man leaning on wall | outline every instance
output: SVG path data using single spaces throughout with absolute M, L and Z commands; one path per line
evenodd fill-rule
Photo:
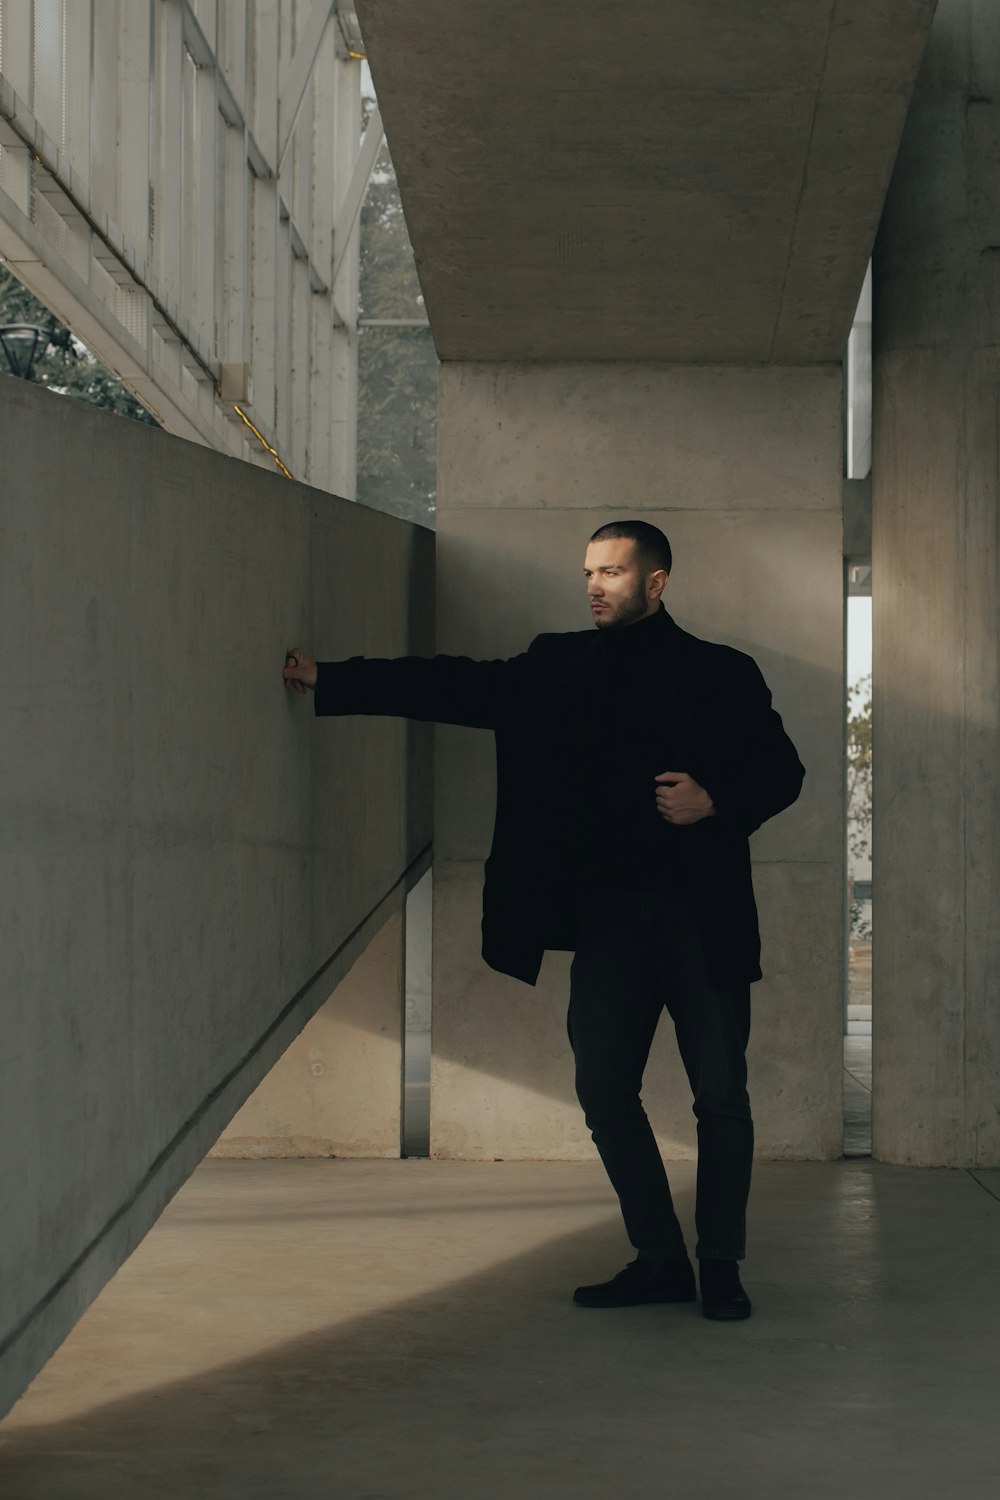
M 572 950 L 568 1027 L 585 1119 L 616 1193 L 636 1257 L 611 1280 L 577 1288 L 573 1300 L 584 1307 L 694 1301 L 695 1279 L 663 1163 L 639 1093 L 656 1025 L 666 1008 L 691 1087 L 699 1137 L 695 1221 L 702 1312 L 714 1321 L 746 1319 L 752 1306 L 740 1280 L 753 1149 L 745 1056 L 750 1024 L 750 985 L 761 978 L 759 931 L 751 878 L 748 836 L 798 797 L 804 771 L 754 660 L 732 648 L 699 639 L 680 628 L 662 605 L 673 562 L 669 542 L 657 527 L 636 519 L 601 526 L 589 540 L 583 570 L 595 629 L 539 635 L 518 657 L 485 661 L 449 656 L 316 662 L 299 646 L 287 652 L 283 681 L 300 694 L 314 688 L 316 715 L 378 714 L 489 729 L 497 739 L 497 809 L 483 895 L 483 957 L 494 969 L 534 985 L 546 949 Z

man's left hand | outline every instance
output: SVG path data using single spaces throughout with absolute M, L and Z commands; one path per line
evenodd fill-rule
M 675 825 L 690 825 L 715 814 L 714 803 L 706 790 L 702 787 L 687 773 L 667 771 L 656 776 L 655 780 L 658 785 L 655 795 L 657 810 L 669 822 Z

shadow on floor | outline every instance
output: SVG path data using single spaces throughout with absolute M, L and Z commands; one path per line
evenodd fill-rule
M 514 1500 L 644 1500 L 663 1494 L 700 1500 L 764 1496 L 993 1499 L 1000 1463 L 995 1413 L 1000 1315 L 992 1266 L 1000 1205 L 967 1175 L 845 1162 L 757 1167 L 748 1280 L 756 1313 L 746 1325 L 709 1325 L 694 1306 L 582 1311 L 568 1301 L 573 1283 L 613 1272 L 628 1256 L 604 1185 L 587 1164 L 347 1163 L 209 1163 L 199 1173 L 0 1429 L 0 1494 L 7 1500 Z M 326 1205 L 326 1225 L 281 1217 L 298 1197 Z M 685 1163 L 675 1169 L 679 1212 L 690 1220 L 692 1174 Z M 257 1346 L 239 1359 L 226 1355 L 241 1340 Z M 355 1211 L 365 1196 L 371 1210 L 367 1227 Z M 399 1213 L 424 1199 L 427 1214 Z

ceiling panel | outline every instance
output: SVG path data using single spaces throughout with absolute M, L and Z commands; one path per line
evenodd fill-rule
M 759 0 L 630 0 L 541 4 L 534 0 L 360 0 L 357 5 L 438 353 L 446 359 L 834 360 L 843 351 L 934 8 L 934 0 Z

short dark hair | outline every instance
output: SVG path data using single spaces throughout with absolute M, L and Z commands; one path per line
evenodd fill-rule
M 643 574 L 663 568 L 669 576 L 672 565 L 672 553 L 668 539 L 658 527 L 641 520 L 627 520 L 607 523 L 599 528 L 590 538 L 591 542 L 615 539 L 630 539 L 634 542 L 636 558 Z

